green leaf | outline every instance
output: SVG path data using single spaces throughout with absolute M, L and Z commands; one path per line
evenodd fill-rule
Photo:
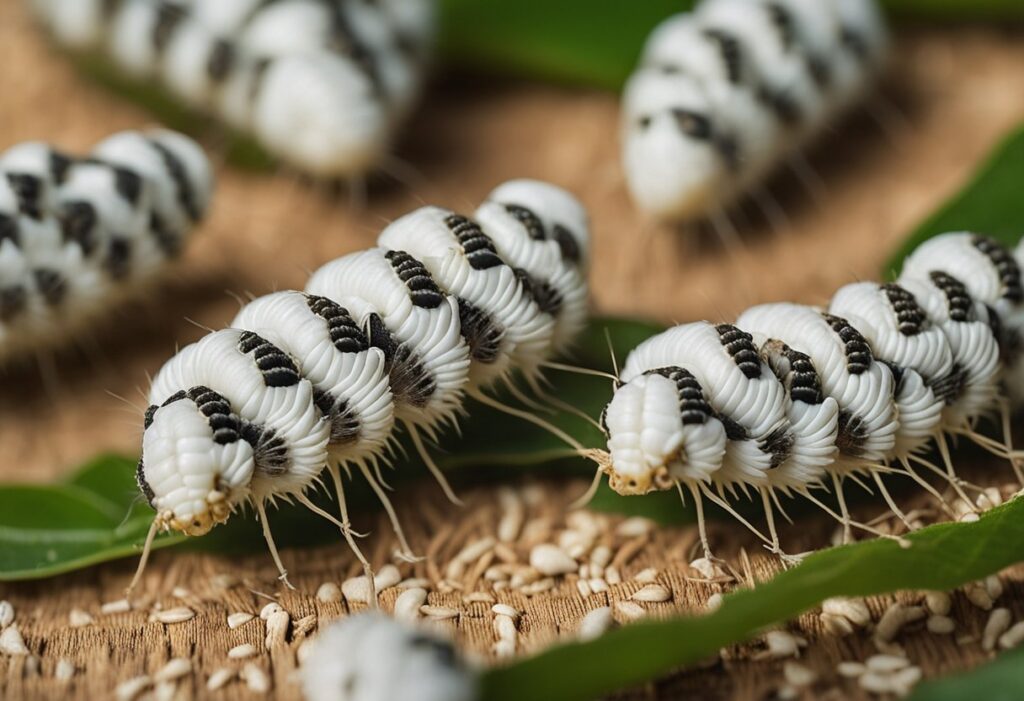
M 755 588 L 728 595 L 715 613 L 631 625 L 609 633 L 592 642 L 563 645 L 541 655 L 484 673 L 483 701 L 501 701 L 527 698 L 537 701 L 584 701 L 651 679 L 715 653 L 719 648 L 753 637 L 760 629 L 791 618 L 833 596 L 865 596 L 907 589 L 947 590 L 989 575 L 1024 559 L 1024 499 L 1018 498 L 985 514 L 975 523 L 945 523 L 926 528 L 907 536 L 912 545 L 905 550 L 892 540 L 874 540 L 821 551 L 806 558 L 802 564 Z
M 1024 687 L 1024 647 L 1003 654 L 994 661 L 970 672 L 923 684 L 910 696 L 908 701 L 961 701 L 965 699 L 984 699 L 984 701 L 1016 701 L 1021 698 L 1021 691 Z
M 1006 138 L 994 149 L 960 192 L 915 230 L 885 266 L 882 275 L 890 277 L 895 275 L 904 259 L 924 240 L 941 233 L 966 230 L 989 235 L 1009 245 L 1015 245 L 1024 230 L 1024 197 L 1021 192 L 1024 181 L 1024 127 L 1020 127 Z
M 137 553 L 137 547 L 144 539 L 154 514 L 139 499 L 138 490 L 134 483 L 134 462 L 109 455 L 90 463 L 65 483 L 51 486 L 15 485 L 0 487 L 0 580 L 30 579 L 55 575 L 104 561 Z M 184 536 L 161 536 L 156 542 L 155 547 L 163 547 L 182 541 Z

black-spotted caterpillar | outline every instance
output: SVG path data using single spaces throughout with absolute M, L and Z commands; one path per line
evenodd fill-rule
M 928 240 L 909 257 L 897 282 L 882 284 L 864 282 L 843 286 L 824 309 L 792 304 L 765 304 L 745 311 L 734 324 L 689 323 L 674 327 L 642 343 L 630 353 L 602 419 L 608 434 L 608 451 L 595 456 L 616 492 L 639 495 L 656 489 L 689 488 L 700 507 L 701 495 L 727 508 L 726 494 L 751 489 L 760 492 L 771 532 L 770 547 L 780 552 L 772 516 L 775 491 L 794 492 L 820 503 L 809 490 L 831 482 L 836 490 L 847 535 L 851 524 L 842 495 L 842 479 L 860 473 L 872 477 L 896 515 L 905 518 L 886 491 L 879 473 L 904 472 L 930 490 L 934 489 L 913 471 L 923 467 L 941 473 L 966 500 L 947 453 L 946 435 L 964 435 L 1003 457 L 1018 457 L 1011 448 L 1005 400 L 1019 401 L 1024 390 L 1020 336 L 1024 321 L 1021 273 L 1024 244 L 1012 253 L 991 239 L 968 233 L 950 233 Z M 973 425 L 986 413 L 1004 417 L 1005 444 L 977 434 Z M 919 455 L 937 443 L 947 466 L 943 471 Z M 702 545 L 709 550 L 701 519 Z
M 431 436 L 446 424 L 455 424 L 466 394 L 493 404 L 483 390 L 519 371 L 527 379 L 535 378 L 544 360 L 570 343 L 586 321 L 588 224 L 584 208 L 566 191 L 538 181 L 516 180 L 497 187 L 471 219 L 436 207 L 424 207 L 394 221 L 380 234 L 379 247 L 330 261 L 314 273 L 304 292 L 278 292 L 247 303 L 229 328 L 211 333 L 169 360 L 153 380 L 137 476 L 140 488 L 157 513 L 150 536 L 165 528 L 199 536 L 226 519 L 238 505 L 253 503 L 280 571 L 285 574 L 268 529 L 264 504 L 277 498 L 295 499 L 339 525 L 353 550 L 366 563 L 350 535 L 340 470 L 354 467 L 361 471 L 389 511 L 406 554 L 409 550 L 380 483 L 379 471 L 397 422 L 403 424 L 421 455 L 448 489 L 423 445 L 421 434 Z M 326 468 L 335 483 L 342 509 L 340 521 L 319 509 L 304 495 Z
M 865 94 L 875 78 L 886 53 L 887 38 L 884 23 L 873 0 L 703 0 L 693 12 L 674 16 L 659 25 L 648 39 L 639 68 L 628 81 L 623 98 L 623 158 L 627 184 L 639 207 L 664 220 L 689 220 L 715 214 L 751 192 L 770 171 L 801 148 Z
M 265 149 L 301 171 L 325 178 L 357 176 L 376 166 L 386 152 L 396 126 L 406 116 L 420 92 L 434 26 L 432 0 L 384 0 L 375 3 L 346 0 L 30 0 L 35 12 L 62 44 L 77 50 L 99 51 L 110 56 L 121 69 L 144 80 L 155 80 L 187 104 L 215 115 L 237 129 L 252 134 Z
M 49 345 L 88 325 L 120 299 L 136 294 L 141 286 L 151 282 L 168 260 L 178 255 L 191 229 L 205 213 L 213 185 L 211 167 L 199 146 L 182 135 L 164 130 L 118 132 L 97 145 L 87 157 L 72 156 L 39 142 L 21 143 L 0 154 L 0 362 Z

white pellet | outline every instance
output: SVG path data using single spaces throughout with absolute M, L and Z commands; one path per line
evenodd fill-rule
M 942 615 L 932 615 L 927 620 L 926 626 L 930 633 L 942 635 L 954 633 L 956 627 L 956 623 L 952 618 Z
M 848 678 L 855 678 L 863 675 L 866 671 L 866 667 L 863 663 L 855 661 L 842 661 L 837 665 L 836 669 L 839 675 Z
M 695 570 L 706 579 L 711 580 L 722 577 L 724 573 L 718 566 L 706 558 L 702 557 L 696 559 L 689 563 L 689 567 Z
M 653 583 L 656 581 L 658 574 L 658 570 L 655 568 L 646 568 L 634 576 L 634 580 L 640 583 L 646 584 Z
M 604 577 L 605 581 L 610 585 L 620 584 L 622 580 L 618 568 L 609 565 L 605 570 Z
M 577 565 L 576 561 L 555 544 L 544 543 L 536 546 L 531 550 L 529 562 L 531 566 L 544 575 L 549 576 L 562 575 L 577 571 Z
M 415 587 L 404 590 L 398 597 L 395 602 L 394 609 L 394 615 L 396 619 L 406 621 L 415 621 L 419 616 L 420 607 L 425 604 L 427 597 L 427 592 L 424 588 Z
M 588 581 L 584 579 L 578 579 L 575 584 L 578 591 L 581 597 L 586 598 L 590 596 L 593 593 L 591 589 Z
M 274 613 L 267 619 L 266 628 L 265 646 L 268 650 L 285 644 L 287 640 L 287 635 L 291 621 L 289 613 L 285 609 Z
M 270 680 L 267 674 L 259 667 L 253 663 L 247 663 L 238 674 L 246 683 L 248 688 L 255 693 L 267 693 L 270 689 Z
M 500 639 L 492 645 L 492 650 L 496 658 L 506 658 L 515 655 L 516 643 L 515 639 Z
M 446 619 L 455 618 L 459 616 L 459 611 L 451 608 L 439 606 L 427 605 L 420 606 L 420 612 L 430 618 L 441 620 Z
M 619 537 L 630 538 L 645 535 L 651 531 L 654 525 L 651 520 L 641 517 L 632 517 L 624 520 L 616 527 L 615 532 Z
M 174 608 L 158 611 L 153 614 L 153 618 L 160 623 L 169 624 L 175 624 L 185 622 L 194 618 L 195 612 L 191 609 L 187 607 L 176 607 Z
M 615 610 L 624 618 L 628 620 L 636 620 L 646 616 L 646 610 L 638 604 L 630 601 L 620 601 L 615 604 Z
M 825 632 L 834 637 L 844 637 L 853 633 L 854 629 L 853 625 L 849 619 L 843 616 L 825 612 L 820 615 L 820 621 Z
M 581 620 L 578 627 L 578 637 L 582 640 L 591 640 L 596 638 L 603 634 L 613 623 L 612 609 L 607 606 L 590 610 Z
M 186 599 L 191 597 L 192 595 L 191 591 L 184 587 L 179 586 L 172 589 L 172 596 L 179 599 Z
M 595 593 L 608 592 L 608 584 L 603 578 L 592 578 L 587 581 L 591 591 Z
M 986 591 L 993 602 L 997 600 L 1002 596 L 1004 588 L 1001 579 L 996 575 L 991 575 L 984 580 L 984 584 Z
M 325 603 L 333 603 L 340 602 L 342 597 L 341 590 L 335 582 L 323 582 L 318 588 L 316 596 L 319 601 Z
M 858 678 L 858 682 L 859 686 L 867 691 L 877 694 L 887 694 L 896 692 L 896 686 L 894 681 L 890 675 L 883 674 L 872 672 L 866 672 Z
M 268 620 L 271 615 L 284 609 L 276 602 L 270 602 L 261 609 L 259 616 L 264 621 Z
M 463 598 L 463 602 L 468 604 L 475 603 L 494 603 L 495 599 L 489 592 L 476 591 L 466 595 Z
M 212 673 L 207 680 L 206 687 L 209 691 L 216 691 L 224 687 L 233 679 L 236 674 L 235 670 L 228 668 L 220 668 Z
M 968 584 L 964 588 L 964 593 L 968 600 L 975 606 L 983 610 L 988 611 L 992 609 L 995 604 L 984 583 L 978 582 Z
M 119 701 L 133 701 L 146 689 L 152 684 L 152 680 L 149 676 L 143 675 L 128 680 L 118 685 L 114 690 L 115 698 Z
M 762 653 L 765 656 L 773 658 L 794 657 L 799 656 L 800 644 L 800 639 L 786 631 L 776 630 L 766 632 L 764 639 L 768 649 Z
M 374 575 L 374 585 L 377 592 L 380 592 L 384 590 L 397 585 L 402 579 L 401 575 L 397 567 L 392 564 L 386 564 Z
M 504 512 L 498 524 L 497 530 L 498 540 L 504 543 L 510 543 L 516 540 L 521 530 L 525 517 L 524 505 L 516 492 L 510 488 L 504 487 L 498 493 L 498 500 Z
M 60 658 L 56 664 L 54 674 L 55 678 L 59 681 L 67 681 L 74 677 L 76 669 L 75 664 L 66 658 Z
M 1006 631 L 999 639 L 999 646 L 1003 649 L 1009 649 L 1014 648 L 1024 642 L 1024 620 L 1015 624 Z
M 611 549 L 605 545 L 598 545 L 591 551 L 590 558 L 590 563 L 593 568 L 603 569 L 608 565 L 611 560 L 612 554 Z
M 192 670 L 192 664 L 190 660 L 185 658 L 174 658 L 167 662 L 154 676 L 154 680 L 158 682 L 176 680 L 189 674 Z
M 951 610 L 952 600 L 948 593 L 939 591 L 928 591 L 925 596 L 925 603 L 930 612 L 938 616 L 947 616 Z
M 723 602 L 723 594 L 717 592 L 710 595 L 710 596 L 705 604 L 705 609 L 710 612 L 718 610 L 721 606 Z
M 432 584 L 431 580 L 424 578 L 407 578 L 398 583 L 396 587 L 400 589 L 419 588 L 429 589 Z
M 100 610 L 101 614 L 106 615 L 110 615 L 120 613 L 125 613 L 131 611 L 131 605 L 127 598 L 110 602 L 107 602 L 101 605 Z
M 256 617 L 252 614 L 247 612 L 236 612 L 228 615 L 227 620 L 228 627 L 231 629 L 235 629 L 254 619 Z
M 902 628 L 908 623 L 922 619 L 927 615 L 925 609 L 919 606 L 905 606 L 895 602 L 884 612 L 875 630 L 875 639 L 886 643 L 891 642 L 899 633 Z
M 491 608 L 492 612 L 498 615 L 502 615 L 507 616 L 515 620 L 521 615 L 520 611 L 509 605 L 504 603 L 496 603 Z
M 1012 615 L 1009 609 L 1005 608 L 996 608 L 991 612 L 984 628 L 982 639 L 982 648 L 986 651 L 990 651 L 994 650 L 999 639 L 1009 628 L 1012 621 Z
M 842 597 L 833 597 L 825 600 L 822 605 L 823 612 L 844 617 L 857 627 L 866 627 L 871 621 L 871 614 L 865 602 L 861 599 L 854 599 Z
M 8 626 L 15 620 L 15 610 L 12 604 L 6 600 L 2 600 L 0 603 L 0 629 L 6 628 Z
M 515 639 L 517 636 L 517 631 L 515 623 L 511 617 L 502 615 L 495 616 L 493 624 L 494 629 L 499 639 Z
M 866 661 L 866 666 L 869 671 L 884 674 L 891 673 L 910 666 L 910 662 L 904 657 L 895 655 L 881 654 L 870 656 Z
M 22 635 L 17 624 L 10 624 L 0 632 L 0 652 L 13 656 L 27 655 L 29 653 Z
M 656 584 L 649 584 L 633 594 L 630 598 L 637 601 L 646 602 L 663 602 L 668 601 L 671 597 L 671 593 L 666 587 Z
M 253 644 L 245 643 L 246 644 L 241 644 L 230 649 L 227 654 L 230 659 L 243 659 L 251 657 L 257 654 L 258 650 Z
M 69 625 L 76 628 L 90 625 L 94 623 L 94 619 L 92 615 L 80 609 L 75 608 L 70 611 L 69 616 Z
M 817 674 L 812 670 L 798 663 L 791 661 L 787 661 L 783 669 L 785 678 L 788 684 L 798 688 L 809 686 L 815 682 L 817 678 Z

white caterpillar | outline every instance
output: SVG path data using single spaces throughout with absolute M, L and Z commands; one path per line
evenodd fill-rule
M 309 657 L 303 662 L 300 675 L 305 698 L 311 701 L 385 701 L 395 699 L 407 701 L 474 701 L 478 696 L 476 672 L 460 659 L 452 643 L 439 637 L 436 633 L 398 622 L 378 612 L 355 614 L 332 624 L 315 638 Z
M 858 101 L 872 85 L 886 54 L 886 30 L 873 0 L 705 0 L 691 13 L 673 16 L 657 27 L 648 40 L 639 67 L 625 86 L 622 109 L 623 159 L 628 188 L 639 207 L 662 220 L 692 220 L 717 213 L 751 192 L 768 173 L 822 132 L 828 123 Z
M 432 438 L 441 426 L 455 424 L 467 393 L 517 415 L 531 416 L 491 398 L 483 392 L 500 379 L 511 385 L 511 372 L 535 375 L 546 358 L 571 342 L 585 317 L 588 226 L 584 209 L 571 195 L 547 183 L 519 179 L 500 186 L 478 210 L 479 222 L 435 207 L 425 207 L 394 222 L 379 236 L 382 246 L 328 262 L 312 275 L 305 292 L 280 292 L 253 300 L 240 311 L 229 329 L 213 332 L 168 361 L 153 380 L 137 477 L 140 488 L 157 513 L 149 538 L 162 528 L 199 536 L 227 519 L 237 505 L 254 504 L 279 570 L 285 574 L 267 525 L 264 502 L 295 499 L 339 525 L 354 551 L 370 569 L 351 536 L 340 471 L 356 466 L 385 504 L 406 556 L 410 550 L 381 484 L 380 465 L 387 462 L 395 421 L 403 423 L 416 448 L 451 498 L 455 498 L 422 442 L 421 431 Z M 335 485 L 342 509 L 340 521 L 312 504 L 305 494 L 326 468 Z
M 642 494 L 652 490 L 687 487 L 700 505 L 702 495 L 728 509 L 724 489 L 760 490 L 772 537 L 764 540 L 780 552 L 772 515 L 773 490 L 795 491 L 827 509 L 809 492 L 830 479 L 836 490 L 846 535 L 852 524 L 841 491 L 843 478 L 860 473 L 872 476 L 895 514 L 908 521 L 887 492 L 879 473 L 897 471 L 910 475 L 941 500 L 937 492 L 913 471 L 919 465 L 944 475 L 966 501 L 949 459 L 945 434 L 963 434 L 998 455 L 1012 459 L 1018 480 L 1023 480 L 1005 427 L 1004 444 L 976 433 L 973 426 L 985 414 L 1008 414 L 1000 404 L 1001 395 L 1021 397 L 1022 244 L 1014 255 L 993 240 L 964 232 L 933 237 L 908 257 L 897 283 L 857 283 L 840 289 L 826 310 L 792 304 L 766 304 L 745 311 L 734 325 L 697 322 L 674 327 L 644 342 L 630 353 L 602 419 L 608 435 L 608 451 L 595 454 L 613 489 L 624 494 Z M 936 442 L 946 463 L 945 472 L 919 455 Z M 709 551 L 700 510 L 702 546 Z
M 395 130 L 417 99 L 433 34 L 433 0 L 391 0 L 369 3 L 352 0 L 254 0 L 31 0 L 36 13 L 61 43 L 77 50 L 93 50 L 108 54 L 120 68 L 143 80 L 156 80 L 189 105 L 218 116 L 233 127 L 252 134 L 266 150 L 300 170 L 322 178 L 357 176 L 380 164 Z
M 179 254 L 190 231 L 205 213 L 213 185 L 210 165 L 199 146 L 182 135 L 164 130 L 118 132 L 97 145 L 87 157 L 72 157 L 41 142 L 25 142 L 0 153 L 0 362 L 55 342 L 88 325 L 118 301 L 136 294 L 156 277 L 167 261 Z

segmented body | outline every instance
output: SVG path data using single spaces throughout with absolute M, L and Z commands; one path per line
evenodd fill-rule
M 404 424 L 420 449 L 417 431 L 433 432 L 456 421 L 466 392 L 518 370 L 532 373 L 557 345 L 564 347 L 578 329 L 581 299 L 586 299 L 585 264 L 588 236 L 586 216 L 578 203 L 565 191 L 537 181 L 514 181 L 498 188 L 488 201 L 514 208 L 520 216 L 495 220 L 503 229 L 493 241 L 488 234 L 491 227 L 459 216 L 456 234 L 444 221 L 459 215 L 428 206 L 395 223 L 407 236 L 399 249 L 391 227 L 381 235 L 381 247 L 347 255 L 326 264 L 313 274 L 305 292 L 281 292 L 256 299 L 242 309 L 229 329 L 214 332 L 168 361 L 153 383 L 138 480 L 163 526 L 200 534 L 228 517 L 232 506 L 248 501 L 259 504 L 276 496 L 300 498 L 326 467 L 336 471 L 338 462 L 366 469 L 386 458 L 396 419 Z M 570 303 L 541 310 L 528 288 L 545 282 Z M 215 419 L 191 397 L 204 388 L 220 398 Z M 467 299 L 487 323 L 467 323 Z M 479 271 L 499 273 L 482 284 L 466 281 Z M 474 373 L 474 367 L 500 366 L 502 374 Z M 214 502 L 193 497 L 193 490 L 214 492 Z M 492 339 L 487 329 L 498 329 L 492 355 L 483 353 Z M 222 423 L 240 426 L 232 433 L 216 434 Z M 507 250 L 521 268 L 513 269 L 504 259 Z M 547 252 L 532 257 L 522 254 L 536 246 Z M 200 460 L 190 454 L 203 445 L 208 450 Z M 187 430 L 173 424 L 188 414 Z M 216 462 L 227 459 L 222 476 Z M 243 442 L 248 448 L 226 448 Z
M 1019 246 L 1015 255 L 991 239 L 968 233 L 951 233 L 927 241 L 908 258 L 897 283 L 858 283 L 841 288 L 826 310 L 793 304 L 764 304 L 742 313 L 734 326 L 698 322 L 675 327 L 641 344 L 627 358 L 617 390 L 602 416 L 609 433 L 607 465 L 612 486 L 623 493 L 640 493 L 676 484 L 742 484 L 757 488 L 792 487 L 804 493 L 825 474 L 839 478 L 853 470 L 876 474 L 884 466 L 907 466 L 912 458 L 948 433 L 965 433 L 983 414 L 996 412 L 1001 387 L 1012 396 L 1021 389 L 1014 371 L 1021 364 L 1016 339 L 1021 322 Z M 774 479 L 772 474 L 798 462 L 798 446 L 807 445 L 810 458 L 789 480 Z M 742 455 L 748 470 L 736 471 L 737 456 Z
M 419 95 L 433 33 L 433 0 L 393 0 L 377 3 L 342 0 L 222 0 L 207 2 L 192 0 L 30 0 L 37 14 L 59 41 L 73 49 L 106 53 L 119 68 L 140 79 L 157 81 L 190 106 L 214 114 L 233 127 L 250 133 L 270 152 L 298 169 L 320 177 L 356 176 L 374 167 L 386 152 L 395 129 Z
M 133 295 L 156 278 L 167 261 L 178 256 L 190 231 L 203 216 L 213 187 L 210 166 L 198 145 L 180 134 L 162 130 L 123 132 L 108 137 L 84 157 L 71 156 L 40 142 L 21 143 L 0 154 L 0 361 L 67 339 L 123 299 Z
M 829 122 L 859 100 L 874 81 L 886 52 L 886 31 L 873 0 L 705 0 L 691 13 L 673 16 L 657 27 L 648 40 L 640 65 L 625 87 L 622 112 L 623 157 L 627 183 L 636 203 L 660 219 L 679 220 L 699 219 L 727 207 L 756 188 L 765 175 L 823 131 Z

